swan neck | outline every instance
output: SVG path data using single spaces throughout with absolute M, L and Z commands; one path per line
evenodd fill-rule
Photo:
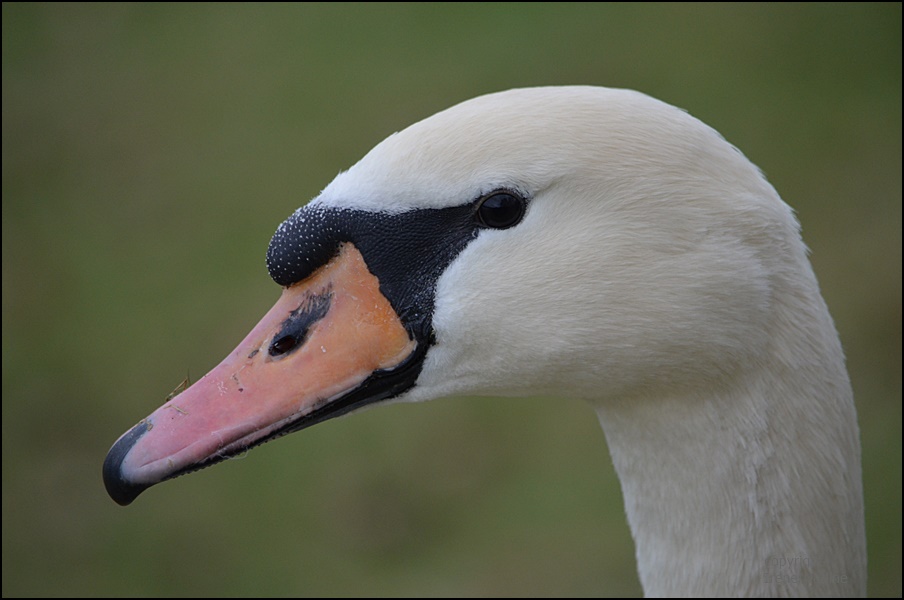
M 597 409 L 622 487 L 627 517 L 635 540 L 639 575 L 647 596 L 762 596 L 865 595 L 866 568 L 859 438 L 852 396 L 843 364 L 780 365 L 778 359 L 770 368 L 742 375 L 733 387 L 709 396 L 690 395 L 604 404 Z

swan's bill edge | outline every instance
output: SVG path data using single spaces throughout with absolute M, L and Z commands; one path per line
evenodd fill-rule
M 118 504 L 127 505 L 151 485 L 218 463 L 264 442 L 402 393 L 415 384 L 429 341 L 414 340 L 381 290 L 379 281 L 369 270 L 360 252 L 350 243 L 344 243 L 335 257 L 306 280 L 285 288 L 279 300 L 251 332 L 217 367 L 124 434 L 111 448 L 104 463 L 103 474 L 108 493 Z

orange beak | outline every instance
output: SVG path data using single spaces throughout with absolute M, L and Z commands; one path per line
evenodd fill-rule
M 338 255 L 306 279 L 285 289 L 276 304 L 228 357 L 188 389 L 168 401 L 124 435 L 112 447 L 104 464 L 104 480 L 110 496 L 121 505 L 130 504 L 145 488 L 169 478 L 208 466 L 266 441 L 399 393 L 400 389 L 393 375 L 406 369 L 416 355 L 417 345 L 380 289 L 379 280 L 370 273 L 360 252 L 350 243 L 344 243 Z

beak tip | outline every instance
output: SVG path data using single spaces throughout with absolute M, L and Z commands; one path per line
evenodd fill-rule
M 137 484 L 127 479 L 122 473 L 122 464 L 129 452 L 137 442 L 151 427 L 147 421 L 142 421 L 119 439 L 108 452 L 103 465 L 103 477 L 106 490 L 112 499 L 121 506 L 129 505 L 142 492 L 152 484 Z

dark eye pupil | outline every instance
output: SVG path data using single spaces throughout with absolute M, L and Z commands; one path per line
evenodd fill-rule
M 499 192 L 487 197 L 480 205 L 478 209 L 478 217 L 481 223 L 489 228 L 504 229 L 516 225 L 524 215 L 525 205 L 524 200 L 510 193 Z

